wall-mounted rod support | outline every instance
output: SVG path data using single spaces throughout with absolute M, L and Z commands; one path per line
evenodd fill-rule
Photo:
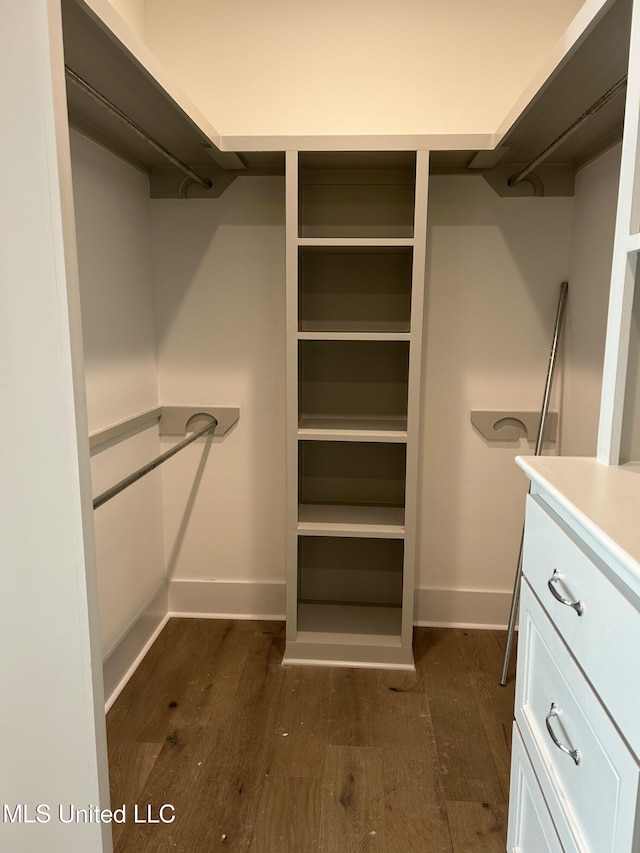
M 568 289 L 568 282 L 561 282 L 560 293 L 546 379 L 537 438 L 534 455 L 538 456 L 542 454 L 545 426 L 549 405 L 559 341 Z M 505 686 L 507 682 L 507 674 L 510 661 L 520 594 L 523 558 L 524 530 L 521 539 L 509 620 L 503 665 L 500 682 L 501 686 Z
M 508 178 L 508 187 L 514 187 L 523 180 L 570 136 L 578 129 L 581 124 L 592 116 L 625 89 L 627 80 L 627 74 L 618 81 L 580 116 L 542 152 L 522 170 Z
M 94 510 L 99 507 L 170 458 L 200 437 L 215 430 L 218 422 L 216 418 L 209 416 L 210 420 L 203 426 L 159 456 L 113 486 L 98 496 L 93 501 L 93 506 Z
M 110 101 L 70 68 L 65 65 L 65 76 L 96 101 L 115 115 L 134 132 L 165 157 L 169 161 L 202 187 L 209 190 L 213 185 L 210 179 L 203 177 L 197 173 L 154 138 Z

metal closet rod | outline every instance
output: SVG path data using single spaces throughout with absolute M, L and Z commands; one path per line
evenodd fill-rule
M 539 425 L 534 455 L 538 457 L 542 454 L 545 426 L 550 400 L 557 355 L 568 290 L 568 282 L 561 282 L 560 293 L 545 385 Z M 500 683 L 501 687 L 507 685 L 507 678 L 518 611 L 521 584 L 522 580 L 524 533 L 523 529 L 520 546 L 507 632 L 507 638 Z
M 156 468 L 161 464 L 192 443 L 198 438 L 207 433 L 214 430 L 217 426 L 218 422 L 216 418 L 212 416 L 207 416 L 211 419 L 206 425 L 200 428 L 159 456 L 119 482 L 98 496 L 93 501 L 93 509 L 96 509 L 118 494 L 138 480 Z
M 627 75 L 625 75 L 619 80 L 580 116 L 542 152 L 523 169 L 509 178 L 507 183 L 509 187 L 514 187 L 524 179 L 571 135 L 578 129 L 581 124 L 597 112 L 626 88 Z
M 189 177 L 205 189 L 211 189 L 212 181 L 201 176 L 149 134 L 140 126 L 69 67 L 65 65 L 65 76 L 96 101 L 111 112 L 133 131 Z

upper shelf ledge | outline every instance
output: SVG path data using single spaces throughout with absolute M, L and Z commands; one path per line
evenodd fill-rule
M 70 67 L 151 134 L 159 138 L 186 162 L 196 165 L 211 162 L 205 147 L 213 145 L 219 148 L 220 134 L 179 88 L 159 61 L 106 0 L 62 0 L 63 32 L 65 61 Z M 108 138 L 112 133 L 116 144 L 129 145 L 129 136 L 124 135 L 120 127 L 102 126 L 107 119 L 103 111 L 82 106 L 87 102 L 70 90 L 69 107 L 72 118 L 78 120 L 97 133 L 103 132 Z M 129 153 L 140 161 L 141 166 L 165 165 L 163 160 L 141 145 Z
M 489 160 L 481 158 L 475 163 L 485 175 L 513 172 L 529 163 L 582 113 L 627 72 L 631 0 L 587 0 L 517 102 L 494 133 L 453 134 L 232 136 L 222 136 L 176 84 L 156 57 L 124 21 L 107 0 L 62 0 L 66 64 L 118 107 L 202 176 L 220 179 L 217 193 L 199 188 L 188 194 L 216 196 L 238 174 L 283 174 L 283 150 L 432 150 L 431 167 L 434 173 L 466 172 L 478 151 L 488 152 Z M 83 93 L 71 85 L 67 88 L 71 124 L 153 176 L 152 196 L 175 195 L 183 189 L 182 179 L 176 181 L 161 157 Z M 564 143 L 540 169 L 547 194 L 570 194 L 573 172 L 621 137 L 624 99 L 621 95 L 613 100 Z M 532 194 L 531 186 L 520 186 L 506 192 L 510 195 Z M 240 161 L 221 161 L 219 154 L 240 154 Z
M 64 59 L 68 69 L 67 100 L 70 125 L 151 176 L 151 197 L 218 197 L 238 174 L 282 174 L 284 158 L 253 158 L 250 162 L 220 151 L 220 134 L 180 89 L 159 61 L 106 0 L 62 0 Z M 192 177 L 186 178 L 160 151 L 164 148 L 204 179 L 212 182 L 211 188 L 199 186 Z M 139 133 L 124 121 L 119 112 L 160 145 L 155 148 Z M 72 81 L 81 78 L 88 86 Z M 105 102 L 113 105 L 115 112 Z
M 627 76 L 632 0 L 588 0 L 495 133 L 493 152 L 460 151 L 455 153 L 437 152 L 432 156 L 431 171 L 441 174 L 472 171 L 483 175 L 497 193 L 504 196 L 533 195 L 573 195 L 575 172 L 621 139 L 625 104 L 624 85 L 615 88 L 619 94 L 609 100 L 595 113 L 590 109 Z M 545 155 L 531 177 L 516 186 L 508 186 L 508 180 L 538 158 L 545 151 Z M 588 111 L 592 114 L 547 155 L 547 149 Z

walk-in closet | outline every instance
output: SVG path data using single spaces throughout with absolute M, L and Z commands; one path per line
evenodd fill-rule
M 640 470 L 637 146 L 640 97 L 640 10 L 633 0 L 568 0 L 461 11 L 452 4 L 332 4 L 323 12 L 296 5 L 158 0 L 25 0 L 0 11 L 3 105 L 0 353 L 4 671 L 8 686 L 2 740 L 0 847 L 18 853 L 239 850 L 300 853 L 428 851 L 631 853 L 640 838 L 640 706 L 632 650 L 640 628 Z M 556 347 L 551 345 L 563 281 L 569 290 Z M 511 602 L 520 614 L 512 653 L 508 628 Z M 535 455 L 542 402 L 549 414 Z

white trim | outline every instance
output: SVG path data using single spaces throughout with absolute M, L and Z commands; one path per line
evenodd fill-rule
M 171 616 L 199 618 L 284 620 L 286 585 L 284 581 L 246 582 L 203 580 L 171 580 L 169 584 L 169 612 Z M 416 588 L 415 595 L 414 624 L 421 626 L 506 630 L 512 591 Z
M 296 237 L 298 247 L 315 248 L 358 248 L 362 247 L 369 248 L 380 248 L 387 249 L 412 247 L 415 243 L 414 237 L 334 237 Z
M 506 630 L 511 600 L 512 591 L 417 588 L 415 592 L 414 626 L 500 630 Z
M 162 414 L 162 407 L 157 406 L 133 416 L 124 419 L 114 424 L 95 430 L 89 434 L 89 445 L 92 452 L 96 451 L 106 443 L 113 442 L 122 437 L 127 437 L 135 431 L 152 425 L 157 424 Z
M 408 671 L 415 672 L 415 665 L 409 664 L 385 663 L 373 663 L 367 660 L 359 661 L 332 659 L 328 660 L 322 659 L 311 659 L 306 657 L 298 658 L 285 656 L 282 662 L 283 666 L 301 665 L 308 666 L 324 666 L 333 667 L 371 669 L 378 669 Z
M 285 607 L 286 585 L 284 581 L 248 582 L 180 579 L 162 585 L 107 654 L 103 663 L 106 715 L 171 617 L 190 618 L 285 621 Z M 417 588 L 415 592 L 415 626 L 502 630 L 506 629 L 511 593 L 506 591 L 468 590 Z M 287 665 L 301 663 L 307 665 L 354 666 L 353 661 L 328 660 L 288 657 L 282 662 Z M 412 669 L 408 664 L 377 664 L 390 669 Z M 358 666 L 375 666 L 362 662 Z
M 103 675 L 105 690 L 105 714 L 109 710 L 139 665 L 149 649 L 164 627 L 171 615 L 168 608 L 168 585 L 164 582 L 142 609 L 129 626 L 106 654 L 103 661 Z
M 319 135 L 237 135 L 224 133 L 219 136 L 219 147 L 221 151 L 364 151 L 466 150 L 478 150 L 494 149 L 494 133 L 453 133 L 378 135 L 357 134 Z
M 174 579 L 169 582 L 169 611 L 172 616 L 182 616 L 207 618 L 285 620 L 285 581 L 272 581 L 260 582 Z
M 225 613 L 182 611 L 172 611 L 168 613 L 168 618 L 206 619 L 213 620 L 259 621 L 278 621 L 285 622 L 285 614 L 265 614 L 237 613 Z

